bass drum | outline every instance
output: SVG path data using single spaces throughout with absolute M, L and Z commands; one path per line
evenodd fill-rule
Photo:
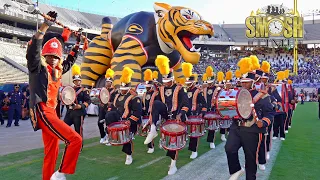
M 102 104 L 106 104 L 108 103 L 110 98 L 110 94 L 108 90 L 105 88 L 94 88 L 90 91 L 90 95 L 91 103 L 92 103 L 96 105 L 98 105 L 102 103 Z
M 75 102 L 76 98 L 76 93 L 73 87 L 69 86 L 66 86 L 62 88 L 61 91 L 60 98 L 63 104 L 67 105 L 71 105 Z
M 251 105 L 253 101 L 252 97 L 249 91 L 245 89 L 238 89 L 234 88 L 236 89 L 222 90 L 221 90 L 216 100 L 216 108 L 217 112 L 221 117 L 229 119 L 236 118 L 248 119 L 251 115 L 252 113 L 252 109 Z

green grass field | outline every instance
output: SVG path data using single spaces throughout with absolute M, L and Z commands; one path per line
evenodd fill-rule
M 160 179 L 166 176 L 170 162 L 170 158 L 165 156 L 166 152 L 156 147 L 155 154 L 146 154 L 147 146 L 143 145 L 144 137 L 137 137 L 134 141 L 134 162 L 129 166 L 124 165 L 125 159 L 125 154 L 121 151 L 121 147 L 109 147 L 98 144 L 99 138 L 85 140 L 85 147 L 79 158 L 77 166 L 76 174 L 66 177 L 72 180 L 84 180 L 93 179 L 97 180 L 116 179 Z M 271 180 L 296 180 L 310 180 L 319 179 L 317 173 L 320 168 L 320 121 L 317 116 L 318 111 L 317 107 L 318 103 L 307 103 L 304 105 L 299 105 L 294 115 L 293 124 L 286 139 L 283 143 L 270 177 Z M 30 179 L 41 179 L 43 148 L 34 150 L 16 153 L 3 156 L 0 156 L 0 179 L 7 180 Z M 177 165 L 179 168 L 192 161 L 189 159 L 190 153 L 186 148 L 179 152 L 179 157 Z M 199 155 L 209 151 L 209 146 L 206 142 L 206 135 L 201 140 L 199 147 Z M 216 145 L 220 143 L 220 136 L 217 132 Z M 145 165 L 151 161 L 155 162 L 153 164 Z
M 98 144 L 99 138 L 96 138 L 85 140 L 85 147 L 78 160 L 76 174 L 66 177 L 71 180 L 86 180 L 91 179 L 100 180 L 104 180 L 117 177 L 117 179 L 160 179 L 166 176 L 171 161 L 170 158 L 165 156 L 166 151 L 159 149 L 156 142 L 155 152 L 152 154 L 146 154 L 147 148 L 142 142 L 146 139 L 143 137 L 136 136 L 134 143 L 134 152 L 133 156 L 134 160 L 130 166 L 125 165 L 125 155 L 121 150 L 122 146 L 116 147 L 117 146 L 110 147 Z M 0 156 L 0 179 L 8 180 L 27 179 L 41 179 L 43 148 L 34 150 L 16 153 L 3 156 Z M 191 152 L 187 150 L 187 146 L 183 150 L 179 151 L 179 157 L 177 163 L 178 168 L 183 166 L 191 161 L 190 156 Z M 210 150 L 209 145 L 206 141 L 206 136 L 202 136 L 198 152 L 200 155 Z M 220 136 L 217 132 L 216 145 L 220 143 Z M 153 160 L 154 160 L 154 163 L 150 165 L 144 165 Z M 159 141 L 158 137 L 155 142 Z M 60 163 L 60 156 L 58 161 Z
M 275 164 L 271 173 L 270 180 L 313 180 L 320 179 L 318 173 L 320 169 L 320 120 L 318 120 L 318 103 L 306 103 L 303 105 L 299 105 L 295 113 L 294 114 L 292 127 L 289 132 L 286 136 L 286 140 L 283 142 Z

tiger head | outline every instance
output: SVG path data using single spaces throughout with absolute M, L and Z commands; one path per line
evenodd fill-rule
M 174 50 L 179 51 L 185 61 L 193 64 L 197 64 L 200 59 L 200 49 L 196 49 L 192 42 L 196 38 L 200 36 L 208 36 L 209 38 L 214 35 L 213 26 L 209 22 L 202 20 L 202 17 L 195 11 L 191 9 L 183 7 L 171 7 L 170 5 L 163 3 L 154 3 L 155 19 L 157 23 L 157 30 L 158 40 L 161 48 L 165 53 L 169 53 Z

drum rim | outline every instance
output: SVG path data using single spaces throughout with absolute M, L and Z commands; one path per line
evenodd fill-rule
M 126 122 L 114 122 L 112 123 L 107 126 L 107 130 L 109 131 L 122 130 L 126 130 L 130 128 L 127 124 L 124 123 Z M 125 125 L 125 127 L 111 127 L 118 124 Z
M 214 114 L 220 117 L 214 118 L 207 118 L 204 116 L 203 119 L 209 121 L 220 120 L 218 119 L 222 118 L 218 113 L 212 112 L 208 112 L 204 115 L 211 114 Z
M 199 125 L 204 124 L 204 121 L 202 117 L 198 115 L 199 116 L 193 115 L 192 116 L 188 116 L 188 117 L 185 123 L 188 125 Z M 200 119 L 200 121 L 188 121 L 188 119 Z
M 99 99 L 102 104 L 104 104 L 106 103 L 103 103 L 101 100 L 101 95 L 102 89 L 105 89 L 107 91 L 108 95 L 108 102 L 106 104 L 107 104 L 110 100 L 110 93 L 108 89 L 104 87 L 102 88 L 98 88 L 100 89 L 99 94 Z
M 160 128 L 161 134 L 172 136 L 171 135 L 181 136 L 179 135 L 184 135 L 185 133 L 185 136 L 187 132 L 187 128 L 185 124 L 181 122 L 177 122 L 176 120 L 174 121 L 167 121 L 163 124 L 162 124 Z M 178 124 L 184 127 L 184 130 L 180 132 L 169 132 L 163 129 L 164 126 L 169 124 Z
M 72 90 L 73 88 L 74 94 L 73 103 L 76 99 L 76 93 L 73 87 L 69 85 L 66 86 L 64 86 L 61 90 L 60 94 L 60 98 L 63 104 L 67 105 L 71 105 L 72 104 L 67 104 L 63 101 L 62 94 L 62 93 L 65 88 L 69 88 L 69 86 Z
M 239 90 L 236 95 L 236 110 L 238 117 L 245 119 L 251 118 L 250 117 L 252 114 L 253 109 L 251 107 L 251 111 L 249 115 L 247 116 L 249 117 L 243 117 L 240 113 L 238 109 L 239 109 L 238 106 L 238 99 L 240 92 L 245 90 L 249 92 L 251 99 L 252 104 L 253 102 L 253 98 L 250 92 L 251 91 L 249 91 L 246 89 L 242 89 L 244 88 L 240 89 Z

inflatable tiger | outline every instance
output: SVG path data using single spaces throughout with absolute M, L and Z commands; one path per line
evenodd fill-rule
M 93 85 L 100 88 L 104 82 L 104 75 L 107 69 L 111 67 L 114 71 L 114 85 L 120 85 L 120 78 L 123 67 L 128 66 L 135 72 L 132 78 L 132 85 L 135 86 L 141 82 L 142 76 L 142 68 L 148 66 L 155 66 L 155 60 L 157 55 L 166 55 L 170 60 L 170 66 L 174 71 L 175 78 L 182 78 L 181 60 L 194 64 L 198 63 L 200 56 L 199 49 L 195 49 L 191 41 L 201 35 L 205 35 L 209 37 L 213 36 L 213 27 L 209 22 L 202 20 L 201 16 L 196 11 L 183 7 L 173 7 L 164 3 L 154 3 L 154 12 L 146 12 L 142 11 L 131 14 L 123 18 L 112 27 L 111 20 L 107 17 L 103 19 L 101 35 L 94 38 L 90 44 L 84 55 L 84 60 L 81 66 L 82 82 L 84 86 L 90 87 Z

